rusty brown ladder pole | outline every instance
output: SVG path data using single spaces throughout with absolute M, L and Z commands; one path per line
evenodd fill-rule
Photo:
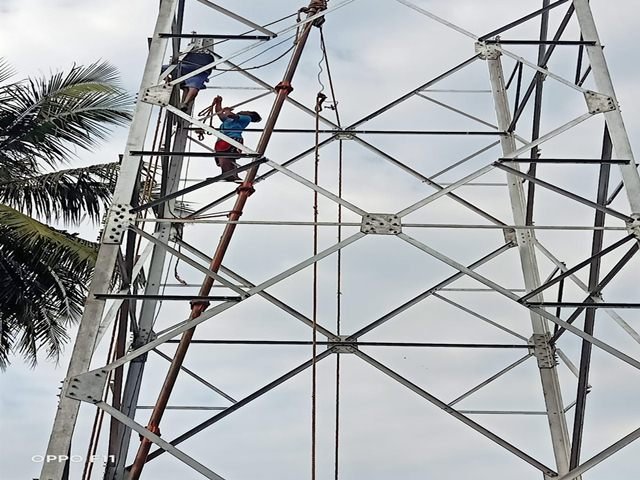
M 263 157 L 285 100 L 288 95 L 292 90 L 291 83 L 305 45 L 312 27 L 325 17 L 319 17 L 315 21 L 306 23 L 299 33 L 293 53 L 286 70 L 282 81 L 275 87 L 277 94 L 256 150 L 259 155 Z M 195 331 L 195 327 L 183 333 L 159 395 L 150 417 L 147 428 L 154 433 L 159 434 L 159 425 Z M 209 269 L 214 272 L 218 272 L 235 230 L 237 221 L 241 215 L 248 198 L 253 192 L 253 182 L 257 174 L 258 166 L 254 166 L 248 172 L 243 182 L 237 189 L 238 195 L 234 206 L 229 215 L 229 221 L 224 230 L 210 265 Z M 129 480 L 135 480 L 139 479 L 151 447 L 151 441 L 143 437 L 130 471 Z M 326 8 L 326 2 L 313 0 L 305 10 L 308 18 Z M 193 302 L 189 320 L 197 318 L 208 308 L 208 302 Z M 208 296 L 213 285 L 213 277 L 206 277 L 203 282 L 198 295 L 203 296 Z

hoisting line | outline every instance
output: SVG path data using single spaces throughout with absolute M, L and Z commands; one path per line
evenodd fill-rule
M 311 415 L 312 419 L 311 432 L 312 439 L 311 440 L 311 479 L 316 480 L 317 426 L 317 364 L 316 360 L 317 350 L 317 321 L 318 299 L 318 264 L 316 260 L 313 264 L 313 289 L 312 312 L 312 362 L 311 366 L 312 374 L 312 408 Z M 314 183 L 317 187 L 319 180 L 319 125 L 320 113 L 322 110 L 322 104 L 327 97 L 321 91 L 317 94 L 315 110 L 315 150 L 314 173 Z M 319 218 L 318 195 L 318 191 L 314 189 L 313 220 L 314 224 L 313 229 L 313 256 L 315 257 L 318 253 L 318 222 Z
M 291 83 L 305 44 L 311 29 L 314 25 L 319 26 L 325 19 L 321 16 L 314 21 L 305 24 L 298 37 L 296 45 L 283 79 L 275 88 L 277 93 L 263 132 L 256 149 L 259 155 L 264 155 L 276 122 L 286 98 L 293 89 Z M 151 413 L 147 429 L 153 433 L 160 434 L 159 424 L 166 408 L 171 393 L 184 360 L 195 331 L 195 327 L 183 333 L 180 342 L 177 347 L 165 380 L 155 405 Z M 253 192 L 253 183 L 257 175 L 258 165 L 249 169 L 243 182 L 237 189 L 237 198 L 233 209 L 229 215 L 230 223 L 226 225 L 210 265 L 210 270 L 218 273 L 236 227 L 235 223 L 241 215 L 248 198 Z M 145 436 L 142 440 L 130 471 L 129 480 L 138 480 L 148 456 L 151 443 Z M 308 18 L 326 9 L 326 1 L 313 0 L 306 10 Z M 189 320 L 197 318 L 208 308 L 208 302 L 196 301 L 192 305 Z M 199 296 L 208 296 L 213 284 L 213 278 L 206 277 L 200 289 Z

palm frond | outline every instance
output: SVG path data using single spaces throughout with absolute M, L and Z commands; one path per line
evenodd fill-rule
M 15 71 L 11 65 L 4 58 L 0 58 L 0 82 L 4 82 L 10 78 L 15 74 Z
M 57 359 L 68 339 L 65 328 L 79 319 L 87 292 L 87 287 L 97 256 L 97 244 L 76 237 L 69 233 L 51 228 L 5 205 L 0 205 L 0 368 L 6 368 L 10 352 L 15 351 L 21 354 L 34 365 L 39 351 L 45 349 L 48 357 Z
M 3 181 L 0 172 L 0 201 L 30 216 L 36 216 L 48 222 L 54 220 L 77 224 L 87 215 L 94 221 L 99 221 L 101 210 L 106 207 L 110 200 L 115 183 L 119 165 L 115 162 L 85 167 L 58 171 L 41 175 L 22 178 L 19 177 Z
M 131 118 L 132 98 L 120 88 L 116 68 L 105 62 L 98 62 L 88 66 L 75 66 L 66 74 L 59 72 L 47 78 L 42 77 L 7 86 L 0 87 L 1 93 L 6 99 L 0 107 L 0 150 L 5 158 L 0 157 L 0 161 L 17 163 L 22 160 L 32 163 L 40 161 L 50 165 L 55 165 L 74 155 L 74 147 L 90 149 L 105 138 L 113 126 L 126 125 Z

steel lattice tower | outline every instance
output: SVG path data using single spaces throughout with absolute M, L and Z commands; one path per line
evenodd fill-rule
M 372 6 L 363 0 L 276 2 L 286 17 L 250 18 L 207 0 L 161 0 L 113 203 L 106 219 L 97 264 L 54 424 L 40 480 L 170 478 L 432 478 L 488 477 L 477 458 L 490 462 L 491 478 L 599 479 L 616 472 L 621 450 L 638 452 L 637 370 L 640 366 L 640 336 L 625 314 L 639 307 L 637 282 L 640 223 L 640 179 L 588 0 L 529 1 L 513 19 L 496 8 L 495 19 L 505 25 L 481 35 L 458 26 L 425 3 L 396 0 L 377 3 L 412 19 L 406 30 L 421 22 L 432 38 L 412 44 L 404 56 L 387 57 L 381 48 L 379 70 L 350 72 L 348 59 L 338 62 L 330 33 Z M 263 113 L 263 124 L 246 132 L 239 187 L 214 174 L 212 140 L 223 135 L 196 115 L 212 93 Z M 214 77 L 190 114 L 177 108 L 181 77 L 165 80 L 161 66 L 180 61 L 188 44 L 214 43 Z M 108 418 L 105 441 L 92 434 L 90 452 L 108 455 L 106 466 L 81 473 L 60 459 L 87 447 L 71 443 L 81 404 Z M 594 419 L 613 398 L 625 425 L 607 430 Z M 380 89 L 377 97 L 359 103 L 353 86 L 364 79 L 363 94 Z M 458 44 L 468 49 L 466 57 L 446 53 Z M 374 42 L 381 31 L 373 27 L 365 41 Z M 628 379 L 621 389 L 611 372 Z M 443 32 L 457 39 L 450 45 Z

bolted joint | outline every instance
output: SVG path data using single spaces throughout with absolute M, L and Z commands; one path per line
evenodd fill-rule
M 352 140 L 355 138 L 355 134 L 352 133 L 347 130 L 343 130 L 336 134 L 336 138 L 339 140 Z
M 367 234 L 392 235 L 396 235 L 402 232 L 401 218 L 396 215 L 392 214 L 371 213 L 363 216 L 361 224 L 361 232 Z
M 358 348 L 357 344 L 357 340 L 347 341 L 348 337 L 346 334 L 337 338 L 329 338 L 329 343 L 326 348 L 333 351 L 333 353 L 354 353 Z
M 244 184 L 237 187 L 236 192 L 239 195 L 244 193 L 247 197 L 252 195 L 255 191 L 255 190 L 252 183 L 247 184 L 249 185 L 244 185 Z M 241 211 L 240 214 L 242 213 Z
M 487 44 L 483 42 L 475 42 L 475 51 L 479 58 L 485 60 L 497 60 L 501 56 L 501 52 L 499 48 L 496 44 Z
M 108 213 L 102 239 L 103 243 L 118 245 L 122 243 L 124 234 L 128 227 L 134 223 L 137 214 L 131 212 L 132 207 L 128 204 L 113 204 Z
M 617 103 L 612 97 L 599 93 L 591 91 L 588 91 L 584 93 L 589 113 L 594 115 L 600 113 L 616 110 L 618 107 Z
M 557 364 L 555 347 L 550 342 L 550 336 L 547 334 L 533 334 L 528 342 L 529 346 L 529 351 L 536 357 L 539 368 L 548 369 L 554 368 Z
M 193 299 L 189 301 L 191 308 L 194 309 L 198 307 L 201 307 L 201 311 L 203 311 L 207 309 L 210 305 L 210 301 L 206 300 L 197 299 Z
M 640 217 L 635 217 L 631 222 L 627 222 L 626 226 L 629 233 L 634 235 L 639 241 L 640 239 Z
M 152 86 L 144 90 L 141 100 L 146 103 L 163 107 L 169 106 L 172 90 L 172 86 L 167 84 L 158 85 Z
M 291 93 L 293 90 L 293 88 L 290 82 L 286 81 L 281 81 L 281 82 L 277 84 L 274 88 L 279 94 L 280 90 L 285 90 L 287 95 Z
M 158 436 L 161 436 L 161 434 L 159 426 L 154 424 L 155 425 L 148 425 L 146 428 L 148 431 Z M 146 438 L 144 436 L 139 434 L 139 438 L 141 442 Z
M 101 402 L 107 378 L 108 372 L 103 369 L 99 369 L 86 372 L 71 378 L 67 385 L 63 390 L 66 397 L 94 404 Z

